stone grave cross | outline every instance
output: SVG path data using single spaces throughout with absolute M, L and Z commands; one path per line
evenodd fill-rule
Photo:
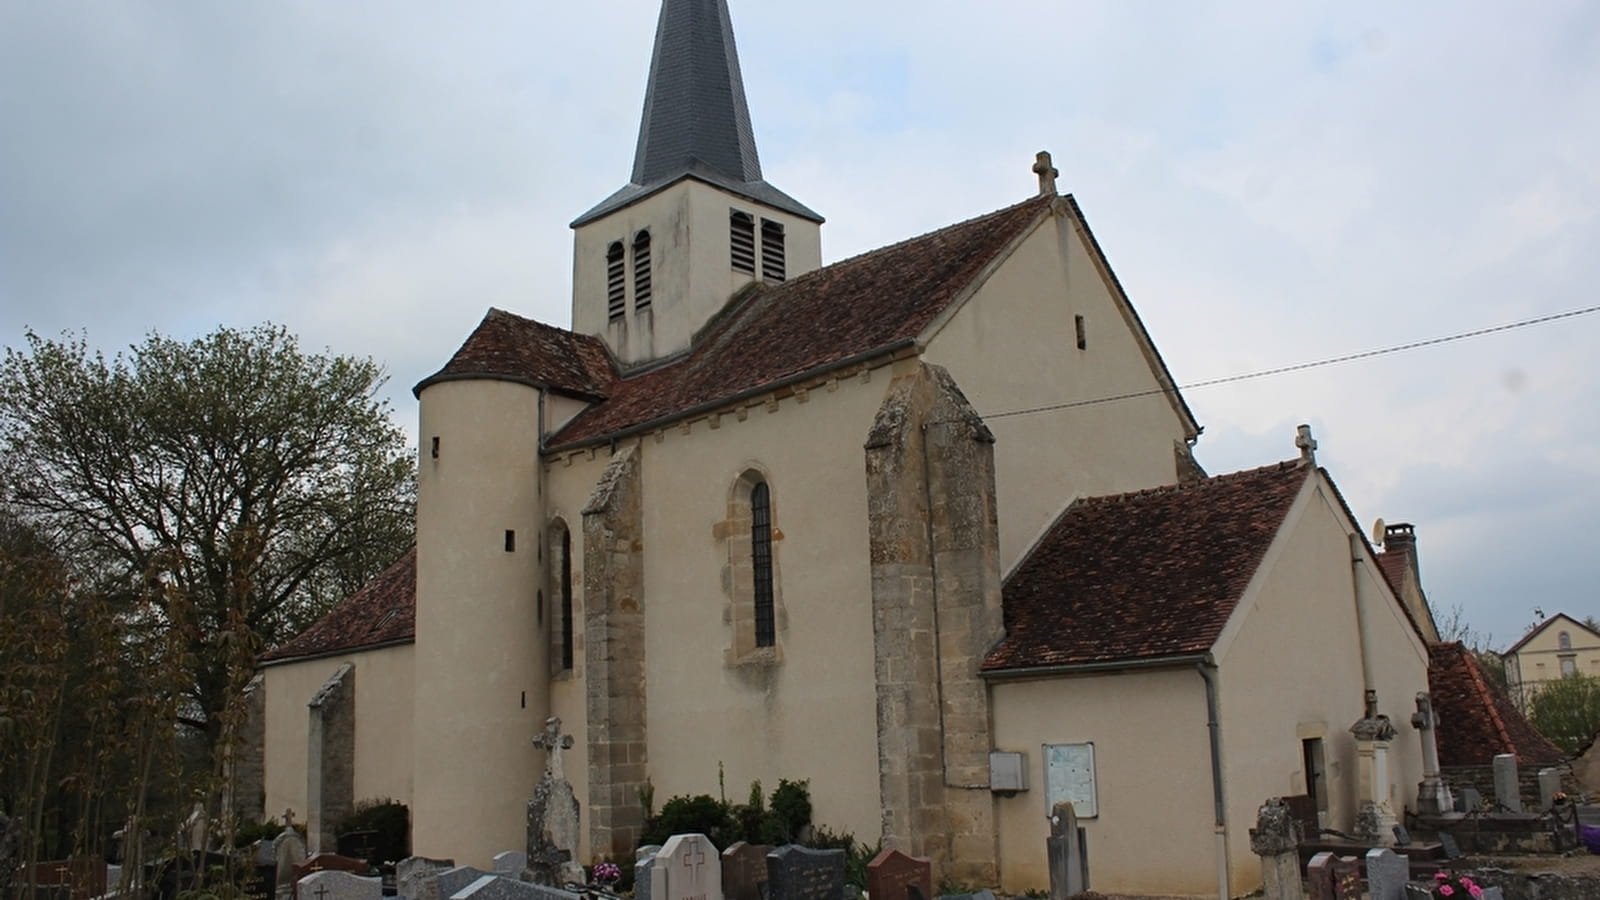
M 1419 784 L 1418 811 L 1424 815 L 1440 815 L 1453 809 L 1453 799 L 1440 774 L 1436 729 L 1438 720 L 1431 703 L 1431 695 L 1426 692 L 1418 692 L 1415 699 L 1417 711 L 1411 718 L 1411 724 L 1419 731 L 1422 747 L 1423 781 Z
M 544 731 L 533 739 L 534 746 L 547 751 L 546 775 L 556 780 L 564 780 L 564 776 L 560 751 L 572 748 L 575 739 L 569 734 L 560 734 L 561 719 L 554 716 L 547 719 Z

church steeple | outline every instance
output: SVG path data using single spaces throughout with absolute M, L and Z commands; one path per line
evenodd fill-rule
M 573 222 L 575 228 L 656 192 L 685 177 L 693 177 L 777 209 L 820 223 L 823 217 L 763 180 L 727 0 L 663 0 L 661 8 L 630 183 Z
M 696 333 L 751 281 L 778 283 L 821 267 L 820 215 L 763 180 L 726 0 L 663 0 L 661 8 L 630 183 L 574 221 L 573 330 L 602 337 L 624 366 L 646 365 L 689 349 Z

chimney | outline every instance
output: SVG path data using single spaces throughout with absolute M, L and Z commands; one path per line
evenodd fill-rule
M 1404 559 L 1407 566 L 1420 588 L 1421 583 L 1420 570 L 1416 550 L 1416 538 L 1414 525 L 1407 523 L 1385 525 L 1383 540 L 1385 553 L 1393 554 Z

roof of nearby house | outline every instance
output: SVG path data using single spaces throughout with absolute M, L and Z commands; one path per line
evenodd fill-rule
M 1557 613 L 1534 627 L 1513 645 L 1500 655 L 1510 655 L 1516 653 L 1531 640 L 1560 620 L 1565 620 L 1572 627 L 1583 630 L 1595 638 L 1600 640 L 1600 635 L 1595 632 L 1582 622 L 1564 613 Z
M 1562 761 L 1564 755 L 1516 709 L 1505 689 L 1490 679 L 1473 653 L 1459 642 L 1430 645 L 1429 687 L 1439 724 L 1437 739 L 1441 766 L 1489 765 L 1496 754 L 1515 753 L 1520 764 L 1553 764 Z
M 413 640 L 415 635 L 416 551 L 414 546 L 398 560 L 294 639 L 261 655 L 258 661 L 267 663 L 353 651 Z
M 985 672 L 1148 660 L 1205 653 L 1214 645 L 1312 469 L 1296 460 L 1201 481 L 1112 496 L 1079 500 L 1069 507 L 1007 579 L 1002 590 L 1007 637 L 989 653 L 982 666 Z

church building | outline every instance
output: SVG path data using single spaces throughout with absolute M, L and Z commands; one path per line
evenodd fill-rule
M 934 860 L 936 879 L 1021 891 L 1048 886 L 1044 844 L 1054 803 L 1070 799 L 1086 832 L 1096 890 L 1236 897 L 1262 882 L 1247 832 L 1267 797 L 1308 795 L 1325 826 L 1380 836 L 1415 802 L 1425 760 L 1410 712 L 1428 683 L 1425 613 L 1403 600 L 1303 432 L 1290 460 L 1210 478 L 1194 459 L 1199 426 L 1072 196 L 1059 194 L 1048 154 L 1018 165 L 1032 193 L 992 212 L 846 260 L 823 266 L 820 214 L 763 178 L 726 0 L 663 0 L 632 174 L 622 188 L 575 219 L 571 329 L 492 308 L 443 366 L 421 382 L 416 549 L 302 635 L 264 655 L 255 695 L 263 752 L 256 795 L 268 816 L 295 809 L 321 844 L 354 802 L 391 797 L 411 807 L 413 853 L 486 867 L 494 852 L 523 847 L 525 806 L 545 763 L 533 741 L 553 715 L 576 740 L 564 767 L 582 807 L 580 862 L 632 859 L 648 799 L 718 791 L 742 798 L 750 782 L 808 779 L 817 823 Z

